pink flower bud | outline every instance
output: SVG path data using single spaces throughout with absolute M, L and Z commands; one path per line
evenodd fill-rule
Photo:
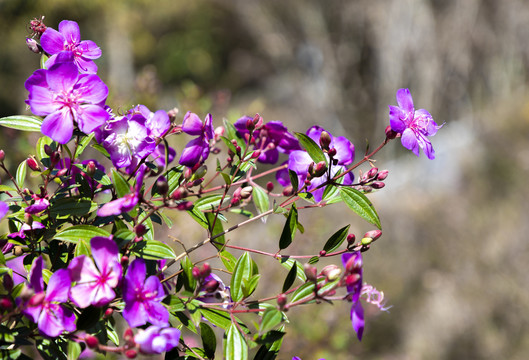
M 356 273 L 348 275 L 345 279 L 345 281 L 348 286 L 355 285 L 361 278 L 360 274 Z
M 331 138 L 329 133 L 325 131 L 322 131 L 319 141 L 320 145 L 323 150 L 328 150 L 331 142 Z
M 311 175 L 316 178 L 319 177 L 323 176 L 326 172 L 327 170 L 327 166 L 325 162 L 326 161 L 321 161 L 314 166 L 314 169 Z
M 321 272 L 321 274 L 325 276 L 328 282 L 329 281 L 333 281 L 339 278 L 342 272 L 341 268 L 333 264 L 332 265 L 328 265 L 323 268 Z
M 263 118 L 257 113 L 254 118 L 253 120 L 254 126 L 255 124 L 255 129 L 259 129 L 258 130 L 263 126 Z
M 372 189 L 373 188 L 376 189 L 380 189 L 384 187 L 385 187 L 385 183 L 380 181 L 376 181 L 371 184 Z
M 378 180 L 382 181 L 386 179 L 389 173 L 389 171 L 387 170 L 383 170 L 379 172 L 378 172 L 377 176 L 377 180 Z
M 104 318 L 109 318 L 113 315 L 114 311 L 114 309 L 112 308 L 107 308 L 104 313 Z
M 219 282 L 217 280 L 213 279 L 211 279 L 203 285 L 203 290 L 209 293 L 211 293 L 217 290 L 219 286 Z
M 189 210 L 193 207 L 193 203 L 190 201 L 186 201 L 182 202 L 177 205 L 177 209 L 181 211 L 185 211 Z
M 56 175 L 57 177 L 61 177 L 66 175 L 68 171 L 68 169 L 66 168 L 62 168 L 64 169 L 59 170 Z
M 37 162 L 33 157 L 29 157 L 26 161 L 26 163 L 31 170 L 34 171 L 40 171 L 40 168 Z
M 290 184 L 289 186 L 285 187 L 282 193 L 283 196 L 289 196 L 293 194 L 293 188 Z
M 269 192 L 273 191 L 274 187 L 274 184 L 273 183 L 269 181 L 268 183 L 267 181 L 266 188 L 268 192 Z
M 13 305 L 13 301 L 9 298 L 6 296 L 2 296 L 0 299 L 0 309 L 7 310 L 8 310 L 12 309 Z
M 259 157 L 261 153 L 261 151 L 260 150 L 256 150 L 252 153 L 251 158 L 254 159 L 259 158 Z
M 190 168 L 186 168 L 186 170 L 184 172 L 184 179 L 187 180 L 191 179 L 191 178 L 193 175 L 193 170 Z
M 253 119 L 248 119 L 246 122 L 246 127 L 249 132 L 252 133 L 255 128 L 255 123 L 254 125 Z
M 374 167 L 373 167 L 366 173 L 366 177 L 368 178 L 372 178 L 376 176 L 375 175 L 378 173 L 378 168 Z
M 202 267 L 202 273 L 203 277 L 206 277 L 210 275 L 212 270 L 210 265 L 208 264 L 210 263 L 204 263 Z
M 321 250 L 319 253 L 319 256 L 322 257 L 326 256 L 327 252 L 325 250 Z
M 329 152 L 327 152 L 330 157 L 332 157 L 336 156 L 337 152 L 338 151 L 334 148 L 332 148 L 327 151 Z
M 125 255 L 123 257 L 122 255 L 120 262 L 123 267 L 127 266 L 129 262 L 129 257 Z
M 194 266 L 192 270 L 192 274 L 193 278 L 198 279 L 202 278 L 201 277 L 202 272 L 201 271 L 199 267 L 198 266 Z
M 364 234 L 364 238 L 371 238 L 373 241 L 376 240 L 381 237 L 382 233 L 382 231 L 380 230 L 372 230 L 370 231 L 369 231 Z
M 216 128 L 215 127 L 214 134 L 216 140 L 217 140 L 222 136 L 224 135 L 225 131 L 224 127 L 220 126 Z
M 95 175 L 96 169 L 96 165 L 94 161 L 89 161 L 87 165 L 86 166 L 86 174 L 91 177 L 92 177 Z
M 348 234 L 347 239 L 347 241 L 349 245 L 353 245 L 355 241 L 356 237 L 355 238 L 355 234 Z
M 184 188 L 178 188 L 173 192 L 172 197 L 175 200 L 180 200 L 188 196 L 188 191 Z
M 85 342 L 88 347 L 94 349 L 92 348 L 97 348 L 99 345 L 99 341 L 96 337 L 91 335 L 87 335 L 85 338 Z
M 317 281 L 317 268 L 308 263 L 307 262 L 304 266 L 304 271 L 306 276 L 309 281 L 313 281 L 313 282 Z
M 4 150 L 0 150 L 0 163 L 2 163 L 3 162 L 5 158 L 5 154 Z
M 125 341 L 130 342 L 134 342 L 134 334 L 132 329 L 131 328 L 127 328 L 124 333 L 124 335 L 123 337 Z
M 130 350 L 125 351 L 125 355 L 128 359 L 132 359 L 136 358 L 138 354 L 137 350 L 133 349 L 128 349 Z
M 287 296 L 284 294 L 279 294 L 277 298 L 277 302 L 281 309 L 286 304 L 287 300 Z

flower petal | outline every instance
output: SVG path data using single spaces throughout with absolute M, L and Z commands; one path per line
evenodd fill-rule
M 401 141 L 402 145 L 406 148 L 412 151 L 415 155 L 419 156 L 419 147 L 417 138 L 415 133 L 411 130 L 412 129 L 406 128 L 402 134 Z
M 203 134 L 203 124 L 199 117 L 194 113 L 188 112 L 184 117 L 182 125 L 182 131 L 190 135 L 198 136 Z
M 362 338 L 363 333 L 365 324 L 364 317 L 364 313 L 363 308 L 360 301 L 356 301 L 353 305 L 351 309 L 350 317 L 351 319 L 353 328 L 357 334 L 358 339 L 361 340 Z
M 398 107 L 389 105 L 389 113 L 391 129 L 397 133 L 401 133 L 405 130 L 406 126 L 405 122 L 402 120 L 406 118 L 406 114 Z
M 46 293 L 46 300 L 49 301 L 64 302 L 68 301 L 69 294 L 71 283 L 70 272 L 66 269 L 59 269 L 51 276 L 48 285 Z
M 64 37 L 69 44 L 78 44 L 80 41 L 80 30 L 78 24 L 74 21 L 64 20 L 60 22 L 59 27 L 59 31 Z
M 69 93 L 77 82 L 79 75 L 78 69 L 76 65 L 71 62 L 66 62 L 53 65 L 46 73 L 46 78 L 49 89 L 57 93 L 65 92 Z
M 41 37 L 41 45 L 44 51 L 51 55 L 56 54 L 64 50 L 64 47 L 66 40 L 63 34 L 56 30 L 48 27 Z
M 76 113 L 76 120 L 81 131 L 87 134 L 91 133 L 97 128 L 104 124 L 111 116 L 101 107 L 97 105 L 81 105 Z
M 69 109 L 63 109 L 50 114 L 44 119 L 41 128 L 41 132 L 45 135 L 62 144 L 66 144 L 71 138 L 73 133 L 73 121 L 71 113 Z
M 414 106 L 412 97 L 410 92 L 408 88 L 398 89 L 396 96 L 397 102 L 399 106 L 404 112 L 409 113 L 414 113 Z
M 85 41 L 81 41 L 77 47 L 77 50 L 81 52 L 81 56 L 84 58 L 91 59 L 96 59 L 100 57 L 102 53 L 101 49 L 98 47 L 96 43 L 90 40 L 83 40 Z

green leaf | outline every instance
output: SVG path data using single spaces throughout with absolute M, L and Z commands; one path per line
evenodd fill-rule
M 277 330 L 273 330 L 261 338 L 263 338 L 261 342 L 266 343 L 260 347 L 253 360 L 274 360 L 279 352 L 282 344 L 283 338 L 285 334 L 284 329 L 284 324 Z M 271 341 L 273 341 L 271 345 L 268 344 Z M 271 340 L 267 341 L 269 337 Z
M 199 199 L 194 203 L 194 207 L 201 211 L 210 210 L 216 210 L 219 205 L 221 200 L 223 196 L 222 194 L 216 194 L 218 195 L 213 195 L 205 196 Z M 229 200 L 229 196 L 225 196 L 224 201 L 225 201 Z
M 92 238 L 97 236 L 104 237 L 109 237 L 110 233 L 103 229 L 94 226 L 86 225 L 76 225 L 67 228 L 57 233 L 54 237 L 55 240 L 59 240 L 67 242 L 80 244 L 80 242 L 84 241 L 88 244 Z
M 340 190 L 341 197 L 345 204 L 356 213 L 365 220 L 381 229 L 381 225 L 380 220 L 376 211 L 374 207 L 368 198 L 358 190 L 350 188 L 342 187 Z
M 176 255 L 172 248 L 168 245 L 162 242 L 155 240 L 145 240 L 137 243 L 130 251 L 140 258 L 152 260 L 167 259 L 172 259 L 176 257 Z
M 99 144 L 92 144 L 91 147 L 98 151 L 104 156 L 109 159 L 110 159 L 110 156 L 106 149 L 101 145 Z
M 236 149 L 235 147 L 229 139 L 223 136 L 220 136 L 221 139 L 225 144 L 228 148 L 230 150 L 235 154 L 236 154 Z
M 297 174 L 292 170 L 288 169 L 290 181 L 293 189 L 293 193 L 295 193 L 298 191 L 299 187 L 299 180 Z
M 258 284 L 260 277 L 258 274 L 253 276 L 247 280 L 243 280 L 243 284 L 242 291 L 243 289 L 244 298 L 246 298 L 250 296 L 255 290 Z
M 292 242 L 294 238 L 297 228 L 298 220 L 297 222 L 298 214 L 295 203 L 293 203 L 290 210 L 281 235 L 279 243 L 280 250 L 287 248 Z
M 81 352 L 81 345 L 77 342 L 73 341 L 69 341 L 68 343 L 67 358 L 69 360 L 76 360 L 78 359 Z
M 207 230 L 209 230 L 209 226 L 208 222 L 204 213 L 194 206 L 189 210 L 187 210 L 187 212 L 196 222 Z
M 187 291 L 194 291 L 196 287 L 197 282 L 195 278 L 193 277 L 192 272 L 194 265 L 187 256 L 182 259 L 180 264 L 183 271 L 181 275 L 179 277 L 179 281 L 181 277 L 182 278 L 184 283 L 184 286 Z
M 27 169 L 27 162 L 25 159 L 18 167 L 16 173 L 16 182 L 20 189 L 24 187 L 24 181 L 26 177 Z
M 119 346 L 119 336 L 113 325 L 112 326 L 111 322 L 107 322 L 106 325 L 106 333 L 108 337 L 112 342 L 115 346 Z
M 314 142 L 310 137 L 305 134 L 301 133 L 293 133 L 298 139 L 301 145 L 307 152 L 311 158 L 316 164 L 323 161 L 323 162 L 327 163 L 327 159 L 319 145 Z
M 0 118 L 0 125 L 5 127 L 25 131 L 29 131 L 40 132 L 41 130 L 42 119 L 40 117 L 32 116 L 18 115 L 14 115 L 16 116 L 12 116 Z
M 347 238 L 348 232 L 350 225 L 347 225 L 336 232 L 328 239 L 323 248 L 325 252 L 330 253 L 334 251 L 339 248 L 345 239 Z
M 97 204 L 89 199 L 85 198 L 62 198 L 55 201 L 50 207 L 50 213 L 55 216 L 81 216 L 86 215 L 96 210 L 97 210 Z
M 302 264 L 298 261 L 294 259 L 290 258 L 283 257 L 279 259 L 279 260 L 282 266 L 286 268 L 290 271 L 295 264 L 296 266 L 296 274 L 297 278 L 304 282 L 307 280 Z
M 291 299 L 292 304 L 293 303 L 300 300 L 305 300 L 314 296 L 315 286 L 316 285 L 312 282 L 307 282 L 297 289 L 294 293 Z
M 0 192 L 5 192 L 16 191 L 16 189 L 12 187 L 5 185 L 0 185 Z
M 217 346 L 215 333 L 211 327 L 204 322 L 200 322 L 200 333 L 202 341 L 204 351 L 207 358 L 214 358 L 215 354 L 216 346 Z
M 45 64 L 47 61 L 49 57 L 45 54 L 43 53 L 40 58 L 40 68 L 42 69 L 46 69 Z
M 217 218 L 215 221 L 215 214 L 213 213 L 205 213 L 206 219 L 208 223 L 208 229 L 212 237 L 213 236 L 223 233 L 223 228 L 221 220 Z M 225 244 L 225 239 L 224 235 L 223 235 L 214 239 L 213 245 L 219 250 L 221 250 L 223 246 L 221 246 Z M 212 229 L 213 221 L 214 222 L 214 226 Z
M 252 270 L 252 261 L 250 256 L 248 252 L 245 252 L 238 260 L 231 278 L 231 286 L 230 288 L 233 301 L 238 302 L 244 298 L 243 282 L 248 280 L 250 278 Z
M 245 341 L 244 337 L 239 331 L 235 323 L 232 323 L 228 329 L 225 336 L 224 354 L 225 360 L 248 360 L 248 347 Z
M 283 293 L 289 290 L 293 284 L 296 278 L 297 270 L 297 264 L 298 263 L 294 262 L 293 265 L 290 270 L 285 279 L 282 290 Z
M 210 308 L 202 308 L 201 310 L 202 316 L 216 326 L 224 329 L 228 329 L 231 325 L 231 319 L 229 313 L 223 311 Z
M 74 257 L 75 256 L 85 255 L 90 256 L 90 249 L 87 243 L 87 241 L 83 240 L 79 240 L 79 241 L 75 249 Z
M 95 135 L 95 133 L 91 133 L 90 135 L 86 136 L 83 137 L 79 143 L 75 151 L 74 158 L 76 159 L 83 153 L 85 149 L 89 144 L 94 137 Z
M 50 157 L 46 154 L 44 149 L 45 145 L 47 145 L 54 149 L 54 146 L 52 146 L 53 142 L 53 140 L 46 136 L 42 136 L 44 137 L 40 137 L 37 141 L 36 150 L 36 154 L 37 158 L 41 161 L 46 158 Z
M 131 192 L 131 189 L 129 184 L 125 178 L 118 172 L 114 169 L 112 169 L 112 177 L 115 187 L 118 198 L 121 198 Z
M 222 250 L 219 254 L 219 256 L 224 265 L 229 272 L 233 272 L 234 271 L 237 260 L 233 255 L 226 250 Z
M 319 261 L 319 256 L 314 256 L 310 258 L 308 262 L 308 263 L 312 265 L 318 263 Z
M 282 312 L 274 308 L 270 308 L 266 310 L 262 316 L 261 325 L 260 323 L 259 333 L 262 334 L 266 333 L 271 330 L 275 328 L 277 326 L 282 322 L 283 318 Z
M 254 186 L 253 188 L 252 197 L 254 202 L 257 209 L 260 214 L 265 212 L 269 210 L 269 198 L 267 193 L 259 186 Z
M 246 144 L 244 140 L 240 135 L 233 124 L 226 119 L 223 119 L 224 128 L 226 132 L 226 137 L 229 139 L 235 139 L 237 143 L 241 148 L 241 151 L 243 154 L 246 147 Z

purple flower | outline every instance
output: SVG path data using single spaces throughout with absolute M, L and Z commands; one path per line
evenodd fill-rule
M 211 273 L 206 277 L 202 280 L 197 300 L 201 301 L 205 303 L 216 303 L 223 302 L 227 308 L 228 304 L 232 301 L 229 287 L 225 285 L 223 281 L 215 274 Z
M 166 166 L 166 149 L 165 145 L 161 143 L 155 149 L 151 155 L 154 159 L 155 162 L 157 166 L 162 168 Z M 172 147 L 168 146 L 167 149 L 167 164 L 171 163 L 174 159 L 176 156 L 176 152 Z
M 182 125 L 182 131 L 190 135 L 199 136 L 189 142 L 188 142 L 182 152 L 179 163 L 186 166 L 191 167 L 195 166 L 198 162 L 203 162 L 208 158 L 210 149 L 209 148 L 209 140 L 213 139 L 214 134 L 213 130 L 211 113 L 207 115 L 203 123 L 196 114 L 189 112 L 184 117 Z
M 24 258 L 28 255 L 24 255 L 22 256 L 18 256 L 6 261 L 5 265 L 12 270 L 12 277 L 14 286 L 15 286 L 26 281 L 27 275 L 27 271 L 24 266 L 23 262 Z
M 146 277 L 146 265 L 143 259 L 137 257 L 130 265 L 124 280 L 123 287 L 123 298 L 125 302 L 125 307 L 123 311 L 123 316 L 131 328 L 144 325 L 148 323 L 159 326 L 168 326 L 169 312 L 161 302 L 165 298 L 165 293 L 162 285 L 159 279 L 155 276 Z
M 45 116 L 41 128 L 43 134 L 62 144 L 67 143 L 72 136 L 74 128 L 74 120 L 83 133 L 90 133 L 103 124 L 110 116 L 102 106 L 108 94 L 108 88 L 97 75 L 79 75 L 76 65 L 71 62 L 62 62 L 54 65 L 48 70 L 39 69 L 26 81 L 25 86 L 29 93 L 28 103 L 34 115 Z
M 115 215 L 119 215 L 125 212 L 128 212 L 135 208 L 139 202 L 141 190 L 143 183 L 143 179 L 147 166 L 143 163 L 138 170 L 136 177 L 136 183 L 135 187 L 132 192 L 128 194 L 121 198 L 112 201 L 104 205 L 98 210 L 97 215 L 103 217 Z
M 85 308 L 91 305 L 98 306 L 102 306 L 107 304 L 115 298 L 115 293 L 113 289 L 117 287 L 122 275 L 122 267 L 120 263 L 118 246 L 112 238 L 100 237 L 93 237 L 91 241 L 92 254 L 94 261 L 84 255 L 79 256 L 71 260 L 69 267 L 72 279 L 76 283 L 71 289 L 70 294 L 70 298 L 75 304 L 81 308 Z
M 34 261 L 30 272 L 30 287 L 36 294 L 25 303 L 22 312 L 26 316 L 38 325 L 39 330 L 44 334 L 51 337 L 57 337 L 64 331 L 76 331 L 75 317 L 72 311 L 60 304 L 68 301 L 68 297 L 71 281 L 68 269 L 59 269 L 50 277 L 47 289 L 44 292 L 44 283 L 42 275 L 43 265 L 43 260 L 41 256 Z
M 135 343 L 140 346 L 140 351 L 145 354 L 160 354 L 164 352 L 169 351 L 175 347 L 178 346 L 180 337 L 180 331 L 175 328 L 164 328 L 157 326 L 151 326 L 146 329 L 139 332 L 134 338 Z
M 159 110 L 154 113 L 149 110 L 145 105 L 139 105 L 131 110 L 131 113 L 135 113 L 140 114 L 144 117 L 145 121 L 145 126 L 148 130 L 151 137 L 161 137 L 169 130 L 171 123 L 168 114 L 163 110 Z
M 56 63 L 58 54 L 62 52 L 68 52 L 72 54 L 75 64 L 81 73 L 86 73 L 95 74 L 97 71 L 97 67 L 93 60 L 101 57 L 101 50 L 94 42 L 89 40 L 81 41 L 79 27 L 77 23 L 73 21 L 64 20 L 59 25 L 59 32 L 53 29 L 48 27 L 41 37 L 41 45 L 44 51 L 52 55 L 47 61 L 45 65 L 49 68 Z
M 330 149 L 334 148 L 336 151 L 334 158 L 338 160 L 337 165 L 332 165 L 330 173 L 332 177 L 342 170 L 346 170 L 346 167 L 354 161 L 354 145 L 344 137 L 334 137 L 329 133 L 331 140 L 329 147 Z M 313 160 L 306 151 L 300 150 L 295 150 L 290 153 L 288 163 L 288 168 L 297 174 L 300 187 L 307 178 L 308 169 Z M 318 126 L 313 126 L 307 130 L 307 135 L 318 145 L 321 133 L 325 130 Z M 276 172 L 276 179 L 281 185 L 286 186 L 290 184 L 289 176 L 287 168 Z M 311 178 L 311 184 L 307 187 L 307 191 L 314 189 L 326 182 L 329 178 L 326 172 L 322 177 Z M 324 191 L 324 186 L 312 192 L 315 202 L 321 202 Z M 343 185 L 353 184 L 354 176 L 351 172 L 344 176 Z
M 389 113 L 391 129 L 396 132 L 401 134 L 401 141 L 403 146 L 419 156 L 419 148 L 422 148 L 429 159 L 435 159 L 435 152 L 430 141 L 426 136 L 433 136 L 444 124 L 438 126 L 429 112 L 423 109 L 415 110 L 412 97 L 409 89 L 399 89 L 396 95 L 398 106 L 389 106 Z
M 0 201 L 0 220 L 6 215 L 9 210 L 9 205 L 4 202 Z
M 45 210 L 49 207 L 50 203 L 49 202 L 46 198 L 41 198 L 36 195 L 33 196 L 33 197 L 35 201 L 34 204 L 31 205 L 26 208 L 25 211 L 28 214 L 37 214 Z
M 45 227 L 43 224 L 37 221 L 33 221 L 31 225 L 30 225 L 26 223 L 23 224 L 18 232 L 15 232 L 8 235 L 8 237 L 14 239 L 16 238 L 25 239 L 26 235 L 25 234 L 26 232 L 35 230 L 40 229 L 44 229 Z
M 255 143 L 255 149 L 262 151 L 258 159 L 261 163 L 275 164 L 278 160 L 279 152 L 289 154 L 293 151 L 297 150 L 301 150 L 298 140 L 293 135 L 289 133 L 287 128 L 279 121 L 270 121 L 258 129 L 253 132 L 253 136 Z M 235 122 L 234 125 L 239 132 L 244 136 L 249 134 L 249 130 L 247 128 L 247 122 L 253 120 L 251 117 L 245 116 Z
M 342 262 L 345 269 L 344 278 L 348 295 L 353 304 L 351 309 L 350 316 L 353 328 L 357 334 L 359 340 L 361 340 L 363 334 L 365 323 L 364 318 L 364 314 L 360 298 L 362 291 L 363 272 L 362 265 L 362 257 L 360 252 L 358 251 L 351 253 L 344 253 L 342 256 Z
M 103 145 L 110 155 L 113 165 L 119 168 L 125 168 L 130 175 L 135 170 L 140 160 L 148 156 L 155 150 L 156 144 L 153 138 L 149 134 L 150 132 L 145 125 L 146 119 L 140 113 L 134 114 L 129 113 L 118 120 L 108 122 L 104 129 L 104 138 Z

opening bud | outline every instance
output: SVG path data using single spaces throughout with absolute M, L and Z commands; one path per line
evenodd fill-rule
M 392 130 L 391 126 L 389 125 L 388 125 L 385 130 L 385 132 L 387 139 L 393 139 L 397 137 L 398 133 Z
M 191 178 L 193 175 L 193 170 L 190 168 L 186 168 L 186 170 L 184 172 L 184 179 L 187 180 L 191 179 Z
M 366 174 L 366 176 L 368 179 L 371 178 L 375 177 L 375 176 L 378 172 L 378 168 L 374 167 L 370 169 Z
M 325 162 L 323 160 L 315 165 L 312 173 L 310 174 L 314 177 L 317 178 L 322 176 L 326 173 L 327 169 L 327 166 Z
M 27 46 L 30 51 L 37 54 L 40 53 L 39 45 L 38 44 L 36 40 L 32 38 L 27 38 L 26 41 Z
M 242 199 L 246 199 L 250 197 L 253 191 L 253 187 L 251 186 L 247 186 L 241 189 L 240 195 Z
M 91 177 L 92 177 L 95 175 L 96 169 L 96 165 L 94 161 L 89 161 L 87 165 L 86 166 L 86 174 Z
M 323 268 L 321 272 L 322 276 L 323 274 L 329 282 L 333 281 L 339 278 L 342 272 L 341 268 L 333 264 L 332 265 L 328 265 Z
M 329 133 L 325 131 L 322 131 L 321 135 L 319 140 L 321 148 L 324 150 L 329 150 L 329 146 L 331 142 L 331 138 Z
M 381 237 L 382 233 L 382 231 L 380 230 L 372 230 L 370 231 L 369 231 L 364 234 L 364 238 L 371 238 L 373 241 L 376 240 Z
M 254 122 L 255 129 L 260 129 L 263 125 L 263 119 L 258 113 L 254 116 L 253 120 L 253 124 Z
M 34 157 L 30 156 L 26 161 L 26 163 L 31 170 L 34 171 L 40 171 L 40 167 Z
M 97 348 L 99 345 L 99 341 L 96 337 L 91 335 L 87 335 L 85 338 L 85 342 L 88 347 L 94 349 L 92 348 Z
M 304 271 L 306 276 L 309 281 L 316 282 L 317 280 L 317 271 L 316 267 L 313 266 L 308 263 L 307 262 L 304 266 Z

